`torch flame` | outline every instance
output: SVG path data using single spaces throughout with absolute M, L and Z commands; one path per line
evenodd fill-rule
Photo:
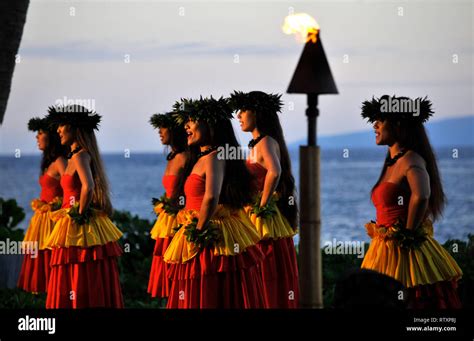
M 317 35 L 320 28 L 315 19 L 309 15 L 305 13 L 297 13 L 287 16 L 285 19 L 282 29 L 285 34 L 296 34 L 297 39 L 303 42 L 307 42 L 311 41 L 316 44 L 317 39 Z

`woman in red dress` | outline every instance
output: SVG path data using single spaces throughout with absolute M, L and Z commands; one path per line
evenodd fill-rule
M 184 186 L 186 201 L 185 208 L 178 213 L 179 228 L 163 257 L 170 266 L 169 273 L 172 283 L 167 308 L 263 308 L 265 304 L 262 294 L 262 285 L 257 266 L 265 257 L 256 244 L 260 239 L 252 224 L 242 208 L 251 201 L 249 190 L 250 176 L 243 161 L 235 157 L 235 153 L 240 149 L 231 124 L 232 113 L 227 100 L 222 98 L 217 100 L 211 97 L 194 101 L 186 100 L 176 104 L 178 122 L 185 122 L 188 146 L 199 146 L 200 151 L 196 162 L 192 162 L 185 172 L 187 176 Z M 234 157 L 225 154 L 225 150 L 234 150 Z
M 41 187 L 40 197 L 31 201 L 31 206 L 34 212 L 24 238 L 24 242 L 30 244 L 35 242 L 37 252 L 25 254 L 17 285 L 22 289 L 33 293 L 46 292 L 50 273 L 50 251 L 46 247 L 46 242 L 53 229 L 54 223 L 50 217 L 50 212 L 60 208 L 62 196 L 62 190 L 60 184 L 60 178 L 66 167 L 66 149 L 62 145 L 56 132 L 50 128 L 49 122 L 44 118 L 32 118 L 28 124 L 29 130 L 37 132 L 36 136 L 38 148 L 43 152 L 41 164 L 41 174 L 39 178 L 39 183 Z
M 70 147 L 67 166 L 61 180 L 63 192 L 63 203 L 61 209 L 50 214 L 56 223 L 47 243 L 52 250 L 51 261 L 51 272 L 46 303 L 46 308 L 122 308 L 123 304 L 117 260 L 123 251 L 116 241 L 122 236 L 121 231 L 113 224 L 109 217 L 112 213 L 112 207 L 109 197 L 108 183 L 93 130 L 98 128 L 101 116 L 79 105 L 63 107 L 51 107 L 48 116 L 57 128 L 62 144 Z
M 253 138 L 249 144 L 250 152 L 247 166 L 255 181 L 254 188 L 256 195 L 254 206 L 247 209 L 251 219 L 262 240 L 259 244 L 266 257 L 260 266 L 264 287 L 264 295 L 268 308 L 297 308 L 299 292 L 297 260 L 293 237 L 296 233 L 297 221 L 297 205 L 295 195 L 295 182 L 291 170 L 291 162 L 278 116 L 282 105 L 279 95 L 267 94 L 260 91 L 253 91 L 248 93 L 236 92 L 232 94 L 230 100 L 234 110 L 238 112 L 237 118 L 243 131 L 252 133 Z
M 186 135 L 183 125 L 178 125 L 172 116 L 173 113 L 155 114 L 150 118 L 150 122 L 155 129 L 158 129 L 162 145 L 170 146 L 171 150 L 167 157 L 167 165 L 162 180 L 163 187 L 165 188 L 165 194 L 159 199 L 154 199 L 154 210 L 157 215 L 157 219 L 151 231 L 151 238 L 156 240 L 153 256 L 148 286 L 148 293 L 153 297 L 157 297 L 161 298 L 168 297 L 171 282 L 167 275 L 167 264 L 163 260 L 163 255 L 169 244 L 175 232 L 177 225 L 176 215 L 179 209 L 179 201 L 177 186 L 179 178 L 183 175 L 183 171 L 188 158 Z
M 372 190 L 372 200 L 376 208 L 377 221 L 366 224 L 367 231 L 372 240 L 368 251 L 362 263 L 362 268 L 373 270 L 395 278 L 403 284 L 407 290 L 407 303 L 410 308 L 427 308 L 431 309 L 460 308 L 461 304 L 456 291 L 457 281 L 462 275 L 462 271 L 452 257 L 433 237 L 433 228 L 432 221 L 440 217 L 445 203 L 445 197 L 435 157 L 423 125 L 432 115 L 430 100 L 418 98 L 414 100 L 404 97 L 392 97 L 385 95 L 380 98 L 363 102 L 362 116 L 372 122 L 374 127 L 376 144 L 389 146 L 387 156 L 379 178 Z M 403 112 L 395 109 L 405 108 Z

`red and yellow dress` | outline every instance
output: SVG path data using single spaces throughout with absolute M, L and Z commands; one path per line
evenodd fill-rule
M 167 263 L 163 261 L 163 255 L 170 243 L 175 232 L 174 228 L 178 226 L 175 214 L 170 214 L 163 209 L 162 204 L 158 204 L 155 208 L 155 212 L 159 215 L 151 231 L 151 238 L 156 240 L 154 250 L 147 292 L 153 297 L 168 297 L 170 288 L 171 282 L 167 275 Z M 162 179 L 162 184 L 165 189 L 167 198 L 171 198 L 176 188 L 178 176 L 174 175 L 165 175 Z
M 38 252 L 29 253 L 25 254 L 17 285 L 20 288 L 26 291 L 37 293 L 47 291 L 48 282 L 50 273 L 50 260 L 51 252 L 46 247 L 46 242 L 53 230 L 54 224 L 50 217 L 50 212 L 54 209 L 54 205 L 62 196 L 62 189 L 60 185 L 60 181 L 52 177 L 45 173 L 39 179 L 39 183 L 41 187 L 40 198 L 32 200 L 31 204 L 34 214 L 31 220 L 23 241 L 29 244 L 36 243 Z
M 262 240 L 258 244 L 265 255 L 265 259 L 259 265 L 264 287 L 264 295 L 268 308 L 298 308 L 299 293 L 298 272 L 297 260 L 293 237 L 296 233 L 296 229 L 292 228 L 287 220 L 276 207 L 276 214 L 266 217 L 257 217 L 257 215 L 251 212 L 251 207 L 247 207 L 246 210 L 259 235 Z M 263 192 L 267 170 L 260 164 L 247 160 L 247 167 L 251 174 L 254 180 L 254 189 L 258 192 Z
M 440 244 L 433 239 L 433 226 L 430 220 L 426 219 L 419 228 L 423 229 L 427 239 L 416 248 L 401 248 L 394 239 L 393 234 L 397 227 L 393 225 L 399 220 L 406 221 L 408 214 L 408 205 L 411 193 L 400 185 L 389 182 L 381 182 L 374 190 L 372 194 L 372 200 L 376 209 L 377 221 L 366 224 L 368 235 L 372 238 L 370 246 L 362 263 L 362 268 L 373 270 L 394 278 L 402 283 L 408 290 L 407 304 L 411 308 L 443 309 L 448 308 L 461 308 L 461 303 L 456 292 L 457 280 L 462 276 L 462 272 L 456 262 Z
M 79 226 L 68 214 L 71 209 L 71 202 L 79 203 L 81 183 L 77 173 L 73 175 L 64 174 L 60 180 L 64 195 L 62 208 L 52 213 L 51 217 L 56 223 L 47 243 L 48 247 L 52 249 L 51 260 L 51 271 L 46 302 L 46 308 L 93 308 L 97 307 L 116 308 L 123 308 L 123 301 L 119 279 L 119 273 L 117 259 L 123 251 L 116 241 L 122 236 L 121 231 L 116 227 L 104 212 L 92 209 L 93 214 L 88 223 Z
M 197 218 L 205 192 L 205 178 L 192 173 L 186 180 L 185 185 L 186 207 L 177 214 L 178 223 L 184 224 L 175 235 L 164 255 L 164 259 L 169 265 L 168 274 L 172 282 L 167 308 L 262 308 L 266 306 L 262 296 L 262 285 L 257 266 L 263 259 L 264 255 L 256 245 L 260 239 L 243 209 L 231 209 L 220 204 L 210 220 L 209 224 L 220 231 L 221 236 L 217 244 L 200 249 L 193 243 L 188 241 L 185 232 L 186 226 L 193 218 Z

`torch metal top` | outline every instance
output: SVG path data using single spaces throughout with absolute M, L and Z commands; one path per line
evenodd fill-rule
M 325 54 L 319 32 L 316 43 L 309 41 L 306 43 L 290 84 L 287 90 L 288 93 L 302 93 L 306 94 L 310 93 L 319 94 L 337 94 L 338 92 L 336 85 L 331 72 L 330 67 Z

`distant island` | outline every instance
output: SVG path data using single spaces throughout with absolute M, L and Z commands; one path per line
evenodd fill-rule
M 427 123 L 426 127 L 432 144 L 435 148 L 446 147 L 452 147 L 467 146 L 474 147 L 474 116 L 465 116 L 456 118 L 440 120 Z M 321 135 L 318 139 L 318 145 L 324 148 L 339 148 L 350 147 L 354 148 L 359 147 L 374 147 L 374 135 L 372 130 L 366 130 L 364 131 L 327 136 Z M 290 149 L 296 148 L 297 146 L 306 144 L 306 140 L 300 140 L 289 145 Z

